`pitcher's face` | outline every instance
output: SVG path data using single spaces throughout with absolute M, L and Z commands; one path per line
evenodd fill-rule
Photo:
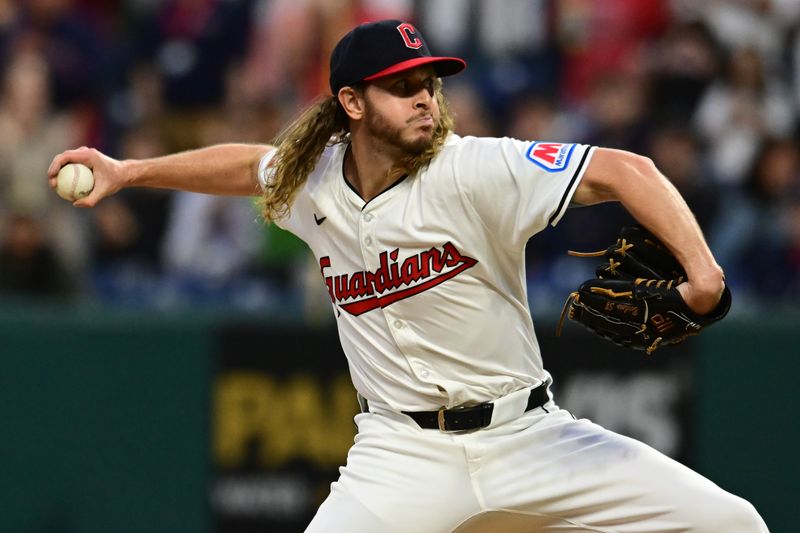
M 397 148 L 410 155 L 419 155 L 432 146 L 435 131 L 440 119 L 440 111 L 435 93 L 436 77 L 433 67 L 423 66 L 369 82 L 364 89 L 365 106 L 364 123 L 370 135 Z

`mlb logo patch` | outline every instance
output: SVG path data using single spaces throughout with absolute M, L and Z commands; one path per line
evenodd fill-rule
M 548 172 L 556 172 L 564 170 L 568 166 L 570 158 L 576 144 L 552 143 L 545 143 L 535 142 L 529 148 L 526 154 L 527 159 L 534 163 Z

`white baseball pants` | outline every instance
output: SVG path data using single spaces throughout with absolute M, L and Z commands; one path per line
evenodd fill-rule
M 397 532 L 407 533 L 478 532 L 599 532 L 608 533 L 659 532 L 755 533 L 768 531 L 766 525 L 750 503 L 727 492 L 695 472 L 646 445 L 603 428 L 586 420 L 575 420 L 569 412 L 559 409 L 551 402 L 543 408 L 535 409 L 499 426 L 470 432 L 450 433 L 421 428 L 407 416 L 385 410 L 356 415 L 358 433 L 339 478 L 306 531 L 364 533 Z

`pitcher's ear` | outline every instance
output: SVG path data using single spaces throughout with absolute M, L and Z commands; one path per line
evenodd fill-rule
M 360 120 L 363 118 L 365 109 L 364 90 L 358 87 L 345 86 L 338 91 L 338 100 L 344 111 L 350 119 L 356 120 Z

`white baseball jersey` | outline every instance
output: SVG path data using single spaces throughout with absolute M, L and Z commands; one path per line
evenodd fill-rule
M 650 447 L 574 417 L 550 400 L 544 407 L 524 412 L 529 388 L 547 379 L 527 305 L 523 250 L 530 236 L 561 219 L 595 149 L 580 145 L 452 136 L 426 169 L 400 180 L 366 204 L 344 179 L 344 144 L 328 148 L 294 201 L 290 216 L 279 224 L 305 240 L 314 252 L 333 304 L 342 344 L 356 389 L 370 401 L 369 411 L 355 416 L 358 433 L 340 475 L 306 531 L 310 533 L 337 531 L 359 532 L 576 531 L 654 532 L 675 531 L 763 533 L 768 530 L 752 506 Z M 400 411 L 428 410 L 494 400 L 491 424 L 478 431 L 448 432 L 422 428 Z M 263 184 L 268 178 L 269 153 L 262 159 L 259 174 Z
M 326 148 L 318 164 L 296 196 L 289 216 L 277 224 L 306 241 L 315 255 L 335 310 L 341 342 L 355 387 L 367 400 L 383 402 L 395 410 L 427 410 L 492 400 L 547 379 L 527 303 L 524 251 L 528 237 L 561 219 L 594 151 L 587 145 L 529 142 L 509 139 L 462 137 L 453 134 L 427 168 L 402 179 L 366 203 L 343 177 L 344 143 Z M 266 184 L 272 151 L 260 161 L 259 179 Z

